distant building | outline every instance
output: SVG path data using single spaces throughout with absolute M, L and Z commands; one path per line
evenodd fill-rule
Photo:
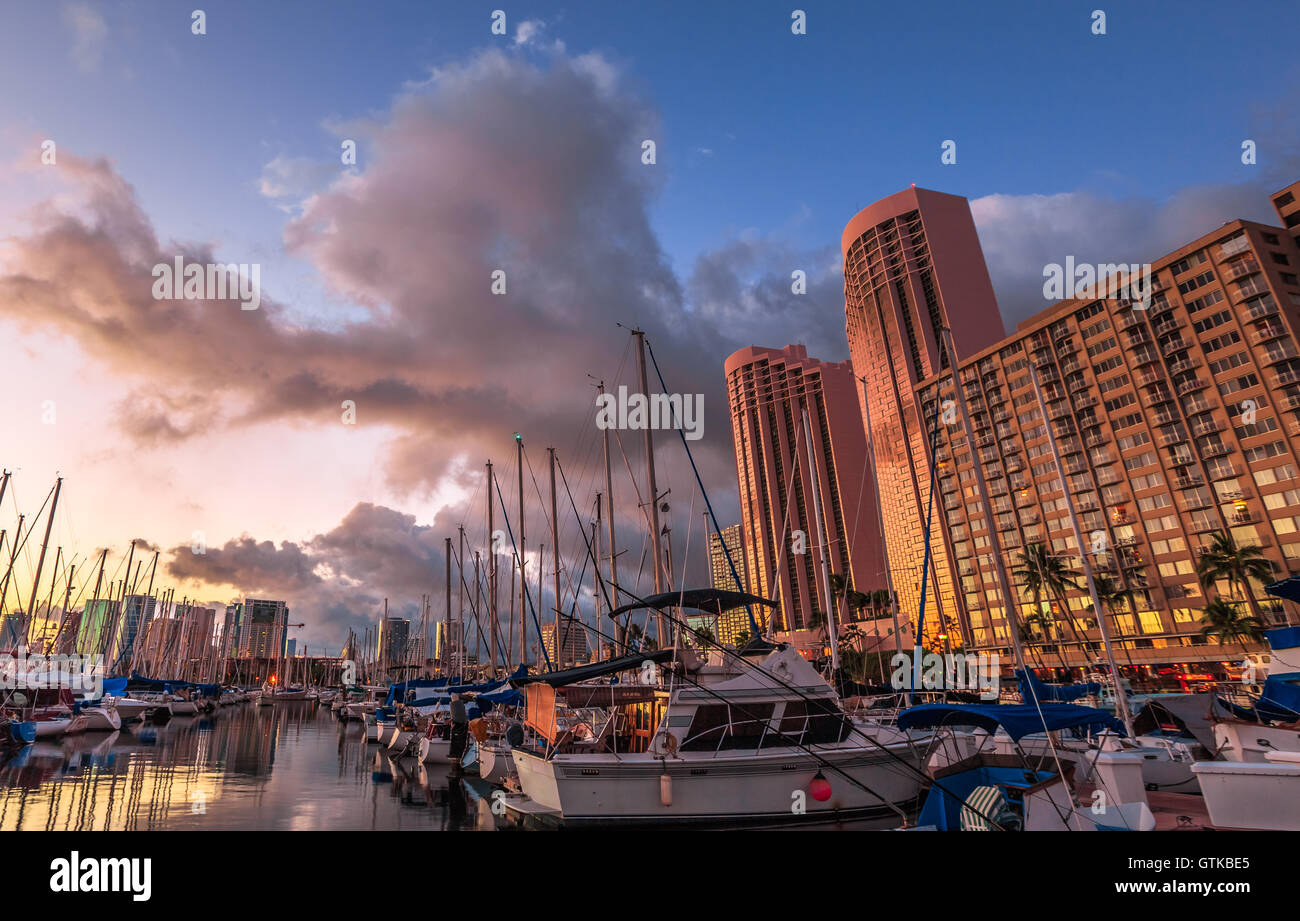
M 735 524 L 721 529 L 721 537 L 716 533 L 709 533 L 708 543 L 711 581 L 712 588 L 736 591 L 747 591 L 749 586 L 748 566 L 741 524 Z M 748 612 L 744 607 L 723 613 L 719 618 L 708 617 L 696 623 L 689 620 L 693 629 L 704 627 L 720 642 L 734 646 L 739 639 L 752 633 Z M 737 582 L 732 570 L 733 564 L 736 573 L 740 575 L 741 583 Z
M 823 655 L 827 631 L 820 619 L 830 612 L 839 622 L 847 618 L 840 594 L 830 597 L 820 558 L 824 551 L 831 575 L 843 578 L 852 590 L 868 592 L 886 584 L 877 523 L 875 482 L 868 469 L 867 449 L 855 372 L 849 362 L 830 363 L 809 357 L 803 345 L 789 345 L 781 349 L 750 347 L 735 352 L 724 362 L 738 475 L 743 538 L 750 592 L 776 602 L 776 609 L 753 610 L 760 629 L 769 615 L 777 637 L 793 642 L 807 658 Z M 752 632 L 747 611 L 742 608 L 746 632 Z M 821 533 L 817 528 L 816 503 L 821 508 Z
M 399 665 L 405 662 L 411 624 L 409 620 L 396 617 L 387 617 L 380 620 L 377 644 L 378 661 L 384 666 Z
M 193 605 L 182 605 L 177 608 L 176 615 L 184 624 L 179 652 L 179 657 L 185 661 L 204 658 L 212 652 L 216 614 L 215 609 Z
M 556 624 L 552 623 L 543 624 L 541 628 L 542 641 L 548 657 L 553 664 L 570 665 L 589 661 L 590 651 L 585 629 L 582 622 L 567 618 L 560 631 L 559 642 L 557 643 Z
M 109 633 L 117 620 L 121 607 L 120 602 L 104 599 L 95 599 L 85 603 L 81 616 L 78 637 L 76 643 L 76 653 L 83 655 L 103 654 L 109 652 Z
M 58 633 L 54 643 L 53 653 L 65 655 L 77 653 L 76 645 L 82 617 L 82 611 L 66 611 L 62 614 Z
M 122 616 L 120 624 L 115 652 L 110 658 L 114 664 L 113 671 L 120 671 L 133 657 L 137 636 L 153 617 L 156 609 L 156 599 L 152 596 L 137 594 L 125 596 Z
M 457 638 L 457 625 L 438 622 L 435 626 L 435 647 L 434 656 L 440 665 L 445 667 L 453 664 L 453 660 L 459 655 L 464 655 L 463 644 Z
M 285 601 L 245 598 L 241 604 L 238 638 L 239 657 L 264 658 L 279 658 L 287 653 L 287 642 L 288 607 Z

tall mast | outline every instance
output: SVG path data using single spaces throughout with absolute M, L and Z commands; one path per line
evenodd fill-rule
M 443 648 L 439 657 L 440 663 L 444 668 L 446 676 L 450 676 L 451 668 L 450 654 L 447 648 L 451 633 L 451 537 L 445 537 L 445 546 L 446 570 L 445 576 L 446 588 L 446 613 L 444 621 L 444 639 Z
M 11 543 L 11 554 L 9 563 L 6 570 L 3 582 L 0 582 L 0 613 L 2 613 L 7 601 L 7 589 L 16 560 L 17 553 L 22 543 L 22 526 L 26 515 L 20 514 L 17 521 L 15 536 Z
M 893 586 L 892 573 L 884 531 L 883 511 L 879 499 L 878 479 L 873 465 L 872 470 L 873 486 L 876 496 L 876 509 L 881 551 L 885 568 L 886 588 L 889 594 L 890 608 L 892 618 L 895 648 L 901 649 L 901 641 L 898 606 Z M 859 379 L 862 386 L 862 401 L 867 443 L 867 458 L 874 459 L 874 446 L 868 398 L 866 390 L 866 376 Z
M 1084 570 L 1089 593 L 1095 612 L 1114 686 L 1117 712 L 1124 724 L 1129 738 L 1135 738 L 1135 733 L 1127 697 L 1123 690 L 1121 676 L 1114 655 L 1108 623 L 1097 590 L 1093 572 L 1084 547 L 1072 495 L 1058 449 L 1056 438 L 1041 389 L 1035 366 L 1030 362 L 1029 370 L 1051 450 L 1059 472 L 1072 532 Z
M 665 591 L 663 568 L 663 550 L 661 542 L 658 502 L 659 498 L 654 458 L 652 429 L 647 418 L 643 431 L 643 437 L 648 480 L 652 547 L 654 562 L 653 572 L 655 592 L 659 594 Z M 640 386 L 647 412 L 649 412 L 650 403 L 645 356 L 644 330 L 632 330 L 632 334 L 637 340 L 637 357 Z M 656 637 L 659 648 L 665 648 L 667 641 L 664 619 L 661 614 L 656 614 Z
M 458 536 L 459 540 L 457 562 L 458 576 L 458 601 L 457 632 L 458 642 L 456 648 L 457 675 L 463 678 L 464 664 L 464 592 L 465 588 L 464 571 L 464 526 L 458 526 Z M 462 679 L 457 683 L 463 683 Z
M 101 561 L 92 598 L 91 605 L 94 605 L 98 600 L 106 560 L 107 548 L 101 552 Z M 81 644 L 77 644 L 78 648 L 73 651 L 84 654 L 90 654 L 90 648 L 87 642 L 85 650 L 79 648 Z M 80 631 L 85 635 L 88 642 L 90 638 L 87 628 L 89 624 L 83 624 Z M 86 607 L 83 605 L 83 619 L 84 619 Z M 96 637 L 96 651 L 98 647 L 98 637 Z
M 62 477 L 57 477 L 52 504 L 47 519 L 47 523 L 39 555 L 29 600 L 26 611 L 26 619 L 25 642 L 29 642 L 35 619 L 33 609 L 35 601 L 53 521 L 61 490 Z
M 516 432 L 518 479 L 519 520 L 519 544 L 518 548 L 520 589 L 520 625 L 519 645 L 520 663 L 525 664 L 527 659 L 526 636 L 526 625 L 527 589 L 524 563 L 525 541 L 525 525 L 522 436 Z
M 52 602 L 57 582 L 59 570 L 61 562 L 61 544 L 56 549 L 56 559 L 54 565 L 54 571 L 47 601 L 46 612 L 46 619 L 47 623 L 52 614 Z M 32 620 L 34 627 L 34 614 Z M 42 651 L 48 651 L 43 649 Z
M 554 563 L 553 570 L 553 584 L 555 615 L 554 619 L 556 651 L 555 660 L 555 668 L 563 668 L 565 663 L 563 641 L 567 636 L 567 625 L 562 634 L 561 625 L 564 620 L 562 612 L 560 576 L 560 560 L 558 552 L 558 524 L 555 470 L 556 462 L 555 448 L 549 446 L 548 451 L 549 461 L 551 533 Z
M 820 485 L 812 442 L 809 415 L 805 404 L 802 410 L 809 483 L 808 489 L 812 496 L 817 538 L 819 561 L 826 595 L 828 638 L 831 649 L 832 680 L 834 681 L 839 669 L 837 612 L 831 584 L 829 561 L 827 550 L 827 533 L 825 529 L 822 514 L 820 491 Z
M 488 570 L 489 592 L 489 618 L 490 662 L 494 678 L 495 676 L 499 624 L 498 619 L 497 571 L 498 562 L 494 533 L 494 494 L 495 490 L 493 468 L 491 460 L 487 464 L 487 502 L 489 554 Z
M 999 535 L 970 420 L 957 356 L 950 329 L 944 326 L 941 332 L 945 341 L 957 404 L 961 412 L 962 422 L 970 455 L 980 502 L 986 518 L 987 531 L 1000 593 L 1002 597 L 1003 613 L 1018 668 L 1027 674 L 1027 668 L 1019 636 L 1020 619 L 1017 610 L 1017 600 L 1011 591 Z M 931 491 L 936 488 L 932 478 Z M 1044 417 L 1045 425 L 1049 421 Z M 955 465 L 955 450 L 953 456 Z
M 476 638 L 476 670 L 481 670 L 482 663 L 481 648 L 481 621 L 480 617 L 481 607 L 480 565 L 481 561 L 480 552 L 476 550 L 474 554 L 474 572 L 475 598 L 473 609 L 476 628 L 475 634 Z
M 605 501 L 608 508 L 608 554 L 611 589 L 611 603 L 616 607 L 620 604 L 615 535 L 614 508 L 614 497 L 612 486 L 609 434 L 608 428 L 602 428 L 602 435 L 605 484 Z M 616 644 L 615 655 L 626 647 L 626 621 L 620 618 L 616 623 Z M 605 390 L 603 380 L 599 386 L 599 392 L 603 397 Z

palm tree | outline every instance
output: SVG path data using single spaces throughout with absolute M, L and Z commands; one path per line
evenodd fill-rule
M 1135 619 L 1137 615 L 1132 589 L 1123 587 L 1112 577 L 1103 573 L 1094 576 L 1093 581 L 1097 596 L 1109 613 L 1116 616 L 1115 621 L 1118 627 L 1118 613 L 1124 613 L 1120 606 L 1125 604 Z M 1123 646 L 1130 667 L 1134 667 L 1131 652 L 1127 645 Z M 1118 640 L 1120 631 L 1116 630 Z
M 1206 637 L 1217 637 L 1221 643 L 1235 641 L 1240 645 L 1244 655 L 1249 652 L 1245 644 L 1246 639 L 1258 642 L 1263 639 L 1264 629 L 1262 622 L 1255 615 L 1245 615 L 1236 606 L 1225 601 L 1221 598 L 1216 598 L 1208 603 L 1203 610 L 1201 634 Z
M 1047 547 L 1041 542 L 1026 543 L 1024 551 L 1018 553 L 1021 567 L 1012 571 L 1015 577 L 1024 584 L 1025 592 L 1033 596 L 1035 612 L 1040 612 L 1043 595 L 1055 600 L 1065 615 L 1065 619 L 1074 637 L 1086 654 L 1088 647 L 1075 621 L 1073 614 L 1064 596 L 1068 589 L 1078 589 L 1075 572 L 1069 569 L 1060 558 L 1049 553 Z
M 1244 590 L 1252 617 L 1259 623 L 1263 625 L 1264 619 L 1251 584 L 1252 579 L 1263 584 L 1273 580 L 1273 565 L 1265 558 L 1260 547 L 1252 545 L 1238 545 L 1228 532 L 1219 531 L 1212 534 L 1210 544 L 1202 549 L 1197 564 L 1197 574 L 1202 587 L 1207 589 L 1219 580 L 1226 579 L 1232 586 L 1239 586 Z
M 703 648 L 715 642 L 715 637 L 711 629 L 705 625 L 700 625 L 694 629 L 694 636 L 699 646 Z

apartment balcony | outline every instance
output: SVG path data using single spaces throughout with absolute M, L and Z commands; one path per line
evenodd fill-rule
M 1300 395 L 1293 394 L 1289 394 L 1281 399 L 1281 401 L 1285 409 L 1292 411 L 1300 411 Z
M 1160 370 L 1155 369 L 1140 372 L 1133 375 L 1133 380 L 1136 385 L 1141 386 L 1166 382 L 1166 377 Z
M 1163 447 L 1166 447 L 1177 444 L 1185 443 L 1188 439 L 1185 433 L 1174 432 L 1162 434 L 1158 437 L 1158 444 Z
M 1133 353 L 1131 357 L 1134 365 L 1138 367 L 1155 362 L 1159 360 L 1159 355 L 1152 349 L 1143 348 L 1138 351 Z
M 1277 373 L 1273 378 L 1274 387 L 1283 387 L 1300 382 L 1300 370 L 1291 369 Z
M 1087 395 L 1073 399 L 1073 404 L 1076 410 L 1094 406 L 1098 404 L 1100 400 L 1095 396 Z
M 1062 340 L 1068 338 L 1074 334 L 1075 330 L 1071 329 L 1067 326 L 1053 333 L 1053 339 L 1058 343 Z
M 1245 471 L 1242 467 L 1233 463 L 1221 461 L 1215 464 L 1208 465 L 1207 470 L 1207 474 L 1211 480 L 1215 481 L 1239 477 L 1243 475 Z
M 1069 360 L 1062 361 L 1059 366 L 1062 373 L 1069 374 L 1081 370 L 1081 365 L 1079 361 L 1075 359 L 1067 359 Z
M 1010 412 L 1004 409 L 1000 409 L 992 414 L 992 419 L 996 422 L 1003 422 L 1010 419 Z
M 1182 474 L 1174 477 L 1172 481 L 1175 488 L 1184 489 L 1203 485 L 1206 481 L 1198 474 Z
M 1199 399 L 1185 403 L 1184 410 L 1187 415 L 1192 415 L 1210 410 L 1214 407 L 1207 401 Z
M 1192 427 L 1193 433 L 1197 436 L 1206 436 L 1224 431 L 1225 426 L 1220 422 L 1212 420 L 1198 423 Z
M 1131 330 L 1139 326 L 1145 326 L 1143 318 L 1140 312 L 1134 310 L 1126 314 L 1123 320 L 1119 323 L 1119 328 L 1123 331 Z
M 1179 383 L 1176 387 L 1176 393 L 1181 396 L 1206 387 L 1206 382 L 1199 378 L 1190 378 Z
M 1287 336 L 1288 332 L 1282 325 L 1274 323 L 1271 323 L 1258 327 L 1250 333 L 1250 341 L 1254 344 L 1258 344 Z
M 1107 439 L 1101 435 L 1091 435 L 1084 439 L 1085 445 L 1090 448 L 1099 447 L 1107 443 Z
M 1167 411 L 1159 411 L 1151 415 L 1151 421 L 1156 425 L 1164 425 L 1173 423 L 1179 421 L 1179 417 L 1175 414 Z
M 1181 337 L 1177 337 L 1164 342 L 1161 346 L 1161 353 L 1168 356 L 1178 351 L 1189 348 L 1191 344 L 1189 341 Z
M 1171 316 L 1155 324 L 1153 328 L 1156 335 L 1161 336 L 1186 326 L 1185 321 L 1176 316 Z
M 1254 320 L 1276 315 L 1278 312 L 1277 307 L 1271 297 L 1264 299 L 1253 305 L 1247 310 L 1245 315 L 1248 320 Z
M 1194 465 L 1196 461 L 1195 457 L 1191 453 L 1175 452 L 1170 452 L 1167 456 L 1167 462 L 1170 466 L 1179 467 L 1186 467 Z
M 1055 360 L 1053 354 L 1050 350 L 1035 351 L 1032 358 L 1032 362 L 1036 367 L 1041 368 L 1051 366 Z
M 1188 357 L 1174 362 L 1169 365 L 1168 370 L 1171 375 L 1176 375 L 1193 369 L 1200 366 L 1201 362 L 1200 359 L 1193 357 Z
M 1257 513 L 1250 510 L 1233 511 L 1228 517 L 1232 525 L 1245 525 L 1257 523 L 1261 522 L 1261 516 Z
M 1259 278 L 1252 278 L 1244 284 L 1238 284 L 1236 291 L 1237 297 L 1246 298 L 1259 294 L 1268 293 L 1268 286 Z
M 1217 443 L 1205 446 L 1201 450 L 1202 456 L 1209 458 L 1223 456 L 1233 452 L 1235 450 L 1233 446 L 1221 443 Z
M 1279 348 L 1277 347 L 1264 350 L 1264 364 L 1269 365 L 1276 364 L 1293 358 L 1300 357 L 1300 352 L 1297 352 L 1296 348 L 1288 343 Z
M 1260 265 L 1252 256 L 1220 266 L 1224 276 L 1229 280 L 1238 279 L 1260 271 Z
M 1150 400 L 1153 404 L 1158 403 L 1173 402 L 1173 396 L 1169 389 L 1163 386 L 1157 387 L 1150 387 L 1148 395 Z

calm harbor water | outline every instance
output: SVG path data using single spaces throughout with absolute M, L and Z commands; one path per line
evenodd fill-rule
M 392 761 L 374 743 L 366 744 L 361 723 L 340 723 L 328 711 L 309 704 L 281 704 L 270 708 L 245 704 L 222 709 L 209 717 L 175 717 L 163 725 L 134 723 L 115 733 L 88 733 L 0 751 L 0 830 L 490 830 L 496 827 L 487 798 L 490 788 L 476 777 L 454 778 L 447 767 Z

